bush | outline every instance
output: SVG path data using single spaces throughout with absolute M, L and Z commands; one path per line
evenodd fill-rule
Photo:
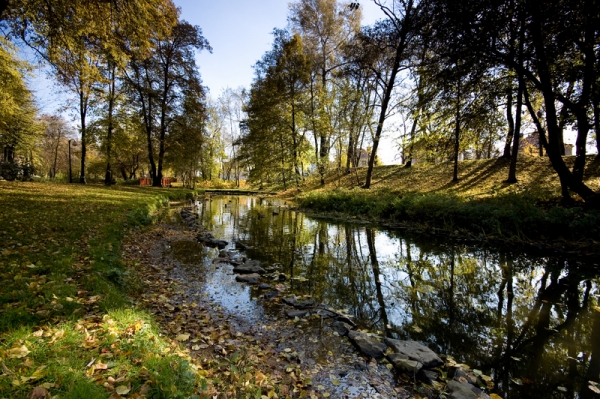
M 572 239 L 592 237 L 600 235 L 600 211 L 586 211 L 580 207 L 566 208 L 554 205 L 548 209 L 539 205 L 536 198 L 521 194 L 510 193 L 483 199 L 467 199 L 451 194 L 429 193 L 414 193 L 394 194 L 386 191 L 374 192 L 367 192 L 363 190 L 339 190 L 324 192 L 311 192 L 298 198 L 300 206 L 319 212 L 359 216 L 379 221 L 416 224 L 451 231 L 458 229 L 466 229 L 477 235 L 481 233 L 511 239 L 539 238 L 544 237 L 553 238 L 562 237 Z

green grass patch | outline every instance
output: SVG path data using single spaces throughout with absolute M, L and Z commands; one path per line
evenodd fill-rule
M 589 241 L 600 235 L 600 211 L 574 207 L 567 208 L 555 205 L 549 206 L 538 198 L 522 194 L 509 193 L 485 198 L 469 199 L 450 193 L 426 193 L 412 192 L 400 194 L 382 190 L 371 192 L 360 189 L 340 189 L 331 191 L 310 192 L 297 198 L 299 205 L 317 212 L 347 215 L 358 215 L 372 220 L 416 225 L 425 229 L 435 228 L 451 232 L 469 233 L 471 237 L 481 237 L 505 240 L 557 239 L 561 238 L 573 241 Z
M 180 189 L 161 189 L 120 186 L 112 187 L 57 184 L 0 182 L 0 276 L 4 284 L 0 292 L 0 360 L 2 367 L 0 378 L 0 398 L 28 397 L 34 387 L 41 386 L 61 398 L 105 398 L 115 391 L 141 392 L 148 397 L 190 397 L 200 390 L 203 382 L 185 354 L 161 337 L 151 317 L 130 305 L 129 294 L 140 288 L 121 258 L 121 241 L 126 231 L 152 223 L 155 213 L 170 202 L 192 198 L 197 192 Z M 165 384 L 162 376 L 170 376 L 171 384 Z

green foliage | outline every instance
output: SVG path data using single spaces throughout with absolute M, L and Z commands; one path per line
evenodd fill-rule
M 11 153 L 5 162 L 13 163 L 13 156 L 18 155 L 30 157 L 35 148 L 36 138 L 41 134 L 41 126 L 36 122 L 37 110 L 34 104 L 33 95 L 26 85 L 25 78 L 31 69 L 30 65 L 16 57 L 14 46 L 0 36 L 0 81 L 2 85 L 0 89 L 0 152 L 8 149 Z M 3 165 L 2 173 L 12 179 L 17 177 L 18 172 L 16 165 Z M 23 174 L 23 168 L 19 171 Z M 17 169 L 9 170 L 13 167 Z
M 310 78 L 311 61 L 306 55 L 301 37 L 297 34 L 290 37 L 289 32 L 276 30 L 272 51 L 267 53 L 257 65 L 257 76 L 250 93 L 249 103 L 246 109 L 248 116 L 246 123 L 247 131 L 241 141 L 243 145 L 241 157 L 251 169 L 250 181 L 261 182 L 270 180 L 281 181 L 285 187 L 293 179 L 297 185 L 304 174 L 303 161 L 309 159 L 311 147 L 306 138 L 306 115 L 308 108 L 308 85 Z
M 350 190 L 340 189 L 335 191 L 306 193 L 298 198 L 300 206 L 319 212 L 338 213 L 346 215 L 357 215 L 371 219 L 394 223 L 409 224 L 428 229 L 432 228 L 444 230 L 451 233 L 459 231 L 474 238 L 480 236 L 511 240 L 538 239 L 542 237 L 551 238 L 579 239 L 586 237 L 597 237 L 600 233 L 600 211 L 583 209 L 579 207 L 569 208 L 553 206 L 548 209 L 540 205 L 539 199 L 520 194 L 510 193 L 483 199 L 469 199 L 448 193 L 430 193 L 408 192 L 402 194 L 380 191 L 375 194 L 359 189 Z

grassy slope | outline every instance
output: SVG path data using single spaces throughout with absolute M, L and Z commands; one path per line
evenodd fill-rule
M 508 173 L 508 161 L 503 159 L 491 159 L 459 162 L 459 182 L 452 182 L 453 163 L 421 163 L 409 168 L 399 165 L 380 166 L 375 168 L 372 181 L 372 191 L 385 190 L 399 193 L 410 192 L 433 193 L 448 193 L 467 198 L 480 198 L 509 193 L 522 193 L 531 194 L 554 201 L 560 197 L 560 187 L 557 176 L 546 158 L 530 157 L 521 157 L 518 162 L 517 177 L 519 181 L 515 184 L 505 184 Z M 325 187 L 321 187 L 317 179 L 308 180 L 302 189 L 311 191 L 330 190 L 340 187 L 350 189 L 364 184 L 367 167 L 361 169 L 348 175 L 339 175 L 334 172 L 328 176 Z M 600 162 L 592 162 L 592 156 L 586 170 L 585 182 L 596 191 L 600 190 Z M 575 157 L 565 157 L 567 164 L 572 167 Z
M 152 316 L 130 304 L 127 294 L 140 287 L 129 274 L 120 257 L 120 242 L 127 229 L 148 224 L 152 221 L 151 214 L 172 199 L 184 199 L 192 193 L 181 190 L 141 189 L 137 187 L 106 188 L 99 186 L 0 182 L 0 277 L 3 282 L 0 291 L 0 398 L 28 397 L 35 386 L 61 398 L 97 398 L 120 397 L 116 392 L 130 392 L 130 397 L 188 397 L 200 388 L 201 381 L 187 357 L 160 335 Z
M 516 185 L 505 183 L 508 171 L 508 161 L 499 159 L 461 162 L 459 166 L 459 182 L 452 182 L 452 163 L 418 164 L 408 169 L 398 165 L 377 167 L 374 171 L 372 188 L 368 190 L 358 188 L 365 181 L 366 167 L 347 175 L 333 173 L 328 176 L 326 184 L 323 188 L 317 178 L 304 183 L 302 194 L 296 196 L 300 205 L 320 212 L 346 214 L 395 223 L 410 223 L 426 229 L 434 228 L 463 234 L 467 231 L 473 236 L 514 240 L 538 240 L 563 238 L 595 245 L 593 238 L 598 236 L 596 225 L 600 223 L 598 212 L 584 211 L 581 207 L 565 208 L 560 207 L 560 186 L 556 175 L 546 158 L 524 157 L 519 159 Z M 600 191 L 600 162 L 592 162 L 590 157 L 585 177 L 586 183 L 596 191 Z M 283 196 L 291 196 L 299 193 L 289 190 Z M 575 157 L 568 157 L 566 162 L 571 165 Z

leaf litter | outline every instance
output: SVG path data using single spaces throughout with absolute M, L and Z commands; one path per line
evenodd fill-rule
M 176 224 L 159 224 L 146 231 L 131 237 L 123 247 L 125 260 L 141 277 L 144 287 L 137 298 L 138 303 L 153 313 L 160 324 L 162 333 L 185 346 L 209 384 L 206 394 L 216 397 L 245 397 L 249 392 L 259 393 L 261 397 L 290 398 L 315 398 L 338 397 L 363 398 L 411 398 L 410 383 L 404 387 L 395 384 L 393 373 L 382 363 L 368 362 L 356 352 L 350 343 L 322 325 L 320 316 L 314 314 L 306 318 L 289 320 L 285 317 L 279 297 L 264 299 L 254 291 L 249 296 L 245 285 L 236 282 L 226 265 L 211 261 L 216 255 L 196 243 L 195 233 Z M 277 290 L 284 293 L 287 288 L 285 284 L 277 284 Z M 216 274 L 221 280 L 211 280 Z

